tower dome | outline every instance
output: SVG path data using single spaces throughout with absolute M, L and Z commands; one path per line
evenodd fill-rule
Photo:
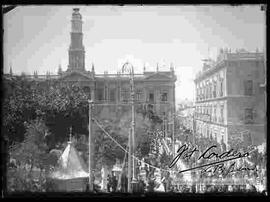
M 81 14 L 79 12 L 79 8 L 73 8 L 73 12 L 74 11 L 72 15 L 72 19 L 76 19 L 81 20 L 82 18 Z

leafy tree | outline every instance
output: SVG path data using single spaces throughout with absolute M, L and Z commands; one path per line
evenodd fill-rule
M 117 159 L 123 160 L 125 153 L 104 131 L 95 124 L 93 124 L 93 140 L 95 149 L 94 150 L 95 163 L 97 170 L 101 169 L 101 165 L 105 164 L 110 167 L 114 165 Z M 131 125 L 131 116 L 130 111 L 120 109 L 121 113 L 118 113 L 118 116 L 112 116 L 109 118 L 97 120 L 102 126 L 105 131 L 121 145 L 128 150 L 128 138 L 129 132 Z M 148 155 L 151 149 L 151 143 L 153 138 L 156 138 L 153 132 L 156 129 L 153 126 L 152 120 L 147 117 L 149 116 L 143 116 L 142 111 L 137 111 L 135 118 L 136 118 L 135 133 L 135 152 L 137 157 L 142 158 Z M 86 162 L 88 161 L 88 137 L 84 136 L 83 138 L 79 138 L 75 145 L 76 148 L 83 153 L 83 157 Z M 102 111 L 98 111 L 98 113 L 102 113 Z
M 23 123 L 37 118 L 38 117 L 43 119 L 53 134 L 58 134 L 55 138 L 55 142 L 62 141 L 67 135 L 68 130 L 70 126 L 73 126 L 73 130 L 79 133 L 87 133 L 87 120 L 88 122 L 87 114 L 88 107 L 87 100 L 89 97 L 78 85 L 70 85 L 64 84 L 60 81 L 31 81 L 21 77 L 17 77 L 10 80 L 5 80 L 4 85 L 7 90 L 6 91 L 4 99 L 3 112 L 3 122 L 2 129 L 6 139 L 11 143 L 14 142 L 19 142 L 23 140 L 25 131 L 25 127 Z
M 43 135 L 43 137 L 46 131 L 50 131 L 45 138 L 47 148 L 47 152 L 55 148 L 56 144 L 64 142 L 68 139 L 69 128 L 72 126 L 73 134 L 80 134 L 75 138 L 79 140 L 76 144 L 76 148 L 83 153 L 83 157 L 87 162 L 88 148 L 86 144 L 88 141 L 83 135 L 88 134 L 88 104 L 87 100 L 90 98 L 90 94 L 85 93 L 81 87 L 75 83 L 70 85 L 60 80 L 51 80 L 41 81 L 27 80 L 26 77 L 16 77 L 9 80 L 5 80 L 6 93 L 5 93 L 3 109 L 3 118 L 4 122 L 2 126 L 3 131 L 10 143 L 14 142 L 18 145 L 24 145 L 19 148 L 24 151 L 31 143 L 29 137 L 29 126 L 24 124 L 36 119 L 42 121 L 47 128 Z M 154 132 L 158 126 L 162 121 L 153 111 L 150 106 L 142 106 L 136 109 L 135 149 L 137 155 L 141 158 L 147 156 L 151 149 L 151 142 L 157 138 Z M 124 159 L 124 152 L 119 147 L 98 128 L 96 128 L 94 140 L 95 150 L 96 164 L 100 165 L 105 162 L 110 165 L 114 164 L 116 159 Z M 130 109 L 122 107 L 120 110 L 116 110 L 116 115 L 109 119 L 99 120 L 112 137 L 116 139 L 124 148 L 128 142 L 128 137 L 131 119 L 130 113 Z M 25 160 L 21 163 L 27 163 L 26 159 L 34 159 L 35 163 L 31 162 L 33 165 L 41 167 L 43 163 L 36 162 L 36 156 L 42 155 L 38 152 L 28 157 L 24 156 Z M 41 145 L 35 143 L 35 147 L 39 148 Z M 97 116 L 102 109 L 97 109 Z M 26 153 L 30 153 L 29 149 Z
M 22 77 L 17 77 L 10 80 L 4 81 L 4 85 L 5 89 L 4 94 L 4 102 L 2 107 L 3 111 L 3 118 L 2 131 L 4 135 L 4 138 L 11 142 L 16 141 L 23 141 L 23 135 L 25 132 L 24 122 L 31 120 L 35 118 L 34 113 L 35 104 L 33 103 L 32 96 L 31 83 Z
M 25 139 L 20 143 L 15 144 L 9 150 L 10 158 L 15 160 L 16 164 L 16 168 L 8 169 L 8 186 L 9 190 L 18 191 L 44 191 L 45 187 L 45 173 L 49 172 L 50 168 L 56 164 L 56 160 L 51 153 L 48 152 L 48 148 L 46 144 L 44 134 L 48 129 L 42 120 L 35 120 L 28 123 L 26 123 L 26 130 Z

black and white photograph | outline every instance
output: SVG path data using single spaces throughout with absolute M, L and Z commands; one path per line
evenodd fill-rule
M 239 194 L 267 196 L 267 102 L 266 81 L 267 77 L 266 42 L 266 4 L 251 4 L 231 5 L 227 4 L 177 5 L 82 5 L 45 5 L 2 5 L 2 34 L 3 46 L 1 135 L 3 147 L 1 153 L 5 154 L 4 171 L 5 182 L 2 191 L 2 197 L 14 196 L 19 193 L 38 194 L 76 193 L 91 196 L 103 195 L 108 196 L 137 196 L 142 198 L 153 195 L 173 195 L 180 197 L 186 195 L 228 195 Z

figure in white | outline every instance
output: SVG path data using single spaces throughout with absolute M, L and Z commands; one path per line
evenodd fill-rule
M 102 190 L 106 190 L 107 189 L 107 185 L 106 172 L 105 168 L 102 166 L 101 173 L 102 182 L 101 183 L 101 188 Z

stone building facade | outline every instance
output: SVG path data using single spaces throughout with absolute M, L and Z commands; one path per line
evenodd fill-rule
M 265 75 L 266 77 L 265 67 L 264 54 L 259 52 L 249 52 L 242 50 L 233 53 L 227 50 L 221 50 L 216 62 L 208 61 L 204 63 L 203 71 L 198 74 L 195 79 L 196 93 L 196 133 L 205 137 L 211 136 L 221 143 L 222 141 L 228 146 L 233 146 L 237 142 L 241 142 L 247 145 L 252 144 L 257 145 L 266 141 L 265 131 L 266 121 L 266 114 L 265 89 L 260 86 L 265 83 Z
M 119 71 L 114 74 L 109 74 L 105 71 L 104 74 L 96 74 L 94 64 L 92 64 L 91 71 L 87 71 L 85 67 L 85 52 L 83 43 L 82 18 L 78 8 L 74 8 L 73 10 L 71 22 L 71 31 L 70 33 L 71 41 L 68 52 L 69 58 L 68 67 L 66 71 L 62 71 L 61 66 L 59 66 L 58 74 L 53 75 L 49 73 L 45 75 L 38 75 L 36 71 L 33 75 L 23 75 L 27 78 L 39 81 L 46 80 L 52 80 L 57 79 L 64 83 L 70 84 L 75 83 L 81 86 L 83 90 L 91 95 L 96 105 L 100 118 L 106 118 L 111 116 L 115 116 L 115 109 L 119 106 L 125 106 L 130 109 L 130 105 L 131 95 L 130 74 L 123 74 Z M 139 74 L 134 73 L 135 108 L 142 107 L 149 107 L 164 119 L 169 120 L 175 112 L 175 87 L 176 77 L 173 66 L 170 66 L 169 71 L 159 71 L 157 66 L 157 71 L 146 71 L 144 67 L 143 73 Z M 104 104 L 103 106 L 97 104 Z
M 70 83 L 75 82 L 82 86 L 84 90 L 94 97 L 92 98 L 96 104 L 100 104 L 104 103 L 111 104 L 126 104 L 131 100 L 131 96 L 130 74 L 121 74 L 120 72 L 116 72 L 116 74 L 109 74 L 105 71 L 104 74 L 96 74 L 93 63 L 92 66 L 91 71 L 85 71 L 85 55 L 83 43 L 82 22 L 82 17 L 77 8 L 75 8 L 72 15 L 71 26 L 71 43 L 69 49 L 69 63 L 67 71 L 60 73 L 59 77 L 62 81 Z M 159 71 L 151 72 L 144 70 L 143 74 L 134 74 L 135 105 L 143 104 L 152 107 L 154 111 L 163 116 L 170 116 L 175 110 L 175 84 L 176 78 L 173 67 L 171 66 L 169 71 Z

